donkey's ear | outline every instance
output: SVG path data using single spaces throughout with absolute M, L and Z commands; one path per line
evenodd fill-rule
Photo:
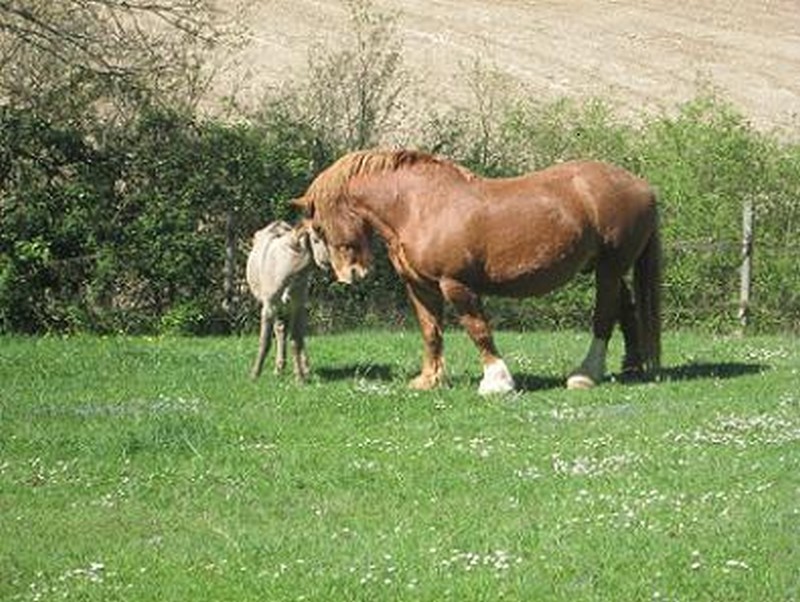
M 295 251 L 301 251 L 307 247 L 310 234 L 305 221 L 301 221 L 300 223 L 294 226 L 290 234 L 290 247 Z

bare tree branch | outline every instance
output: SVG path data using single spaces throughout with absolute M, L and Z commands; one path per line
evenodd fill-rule
M 85 88 L 89 81 L 99 99 L 114 104 L 129 102 L 126 96 L 138 100 L 148 98 L 153 102 L 196 104 L 212 76 L 204 70 L 213 49 L 236 40 L 242 29 L 229 15 L 217 9 L 210 0 L 26 0 L 0 0 L 0 88 L 0 99 L 34 102 L 36 96 L 23 92 L 43 89 L 49 81 L 51 89 L 63 88 L 66 82 L 77 77 Z M 238 0 L 243 4 L 252 0 Z

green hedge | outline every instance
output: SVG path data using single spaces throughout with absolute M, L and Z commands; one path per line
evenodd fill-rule
M 158 332 L 165 329 L 192 332 L 229 330 L 241 319 L 239 306 L 223 310 L 223 269 L 227 228 L 233 227 L 239 261 L 255 229 L 270 220 L 289 217 L 288 197 L 306 186 L 314 170 L 313 146 L 302 128 L 266 122 L 257 127 L 196 120 L 190 116 L 169 112 L 146 112 L 132 124 L 105 132 L 103 142 L 69 124 L 53 123 L 28 111 L 15 111 L 6 107 L 0 114 L 0 138 L 3 150 L 0 207 L 0 330 L 7 332 L 88 331 Z M 237 260 L 237 283 L 243 273 Z
M 168 111 L 145 111 L 132 123 L 105 127 L 101 135 L 73 122 L 54 122 L 29 110 L 0 107 L 0 332 L 165 332 L 204 333 L 252 330 L 258 313 L 243 284 L 243 268 L 252 233 L 268 220 L 293 217 L 287 200 L 303 192 L 316 173 L 345 150 L 331 146 L 310 124 L 295 118 L 285 104 L 274 103 L 248 123 L 231 124 Z M 736 327 L 741 209 L 746 200 L 755 203 L 757 221 L 752 324 L 759 330 L 800 330 L 800 173 L 800 147 L 783 133 L 767 134 L 753 130 L 743 117 L 713 95 L 702 95 L 671 114 L 623 122 L 603 103 L 558 102 L 544 105 L 514 101 L 488 117 L 462 111 L 431 119 L 418 134 L 419 146 L 444 154 L 487 176 L 511 175 L 572 158 L 598 158 L 618 163 L 649 179 L 659 189 L 665 245 L 665 318 L 668 327 L 692 326 L 728 330 Z M 317 329 L 339 329 L 361 324 L 402 325 L 410 319 L 404 291 L 381 251 L 374 277 L 350 289 L 332 284 L 329 276 L 319 275 L 313 287 L 312 322 Z M 521 301 L 490 299 L 488 306 L 496 326 L 514 328 L 568 328 L 588 325 L 593 293 L 590 278 L 579 278 L 573 285 L 546 298 Z M 225 246 L 234 237 L 236 266 L 234 291 L 224 289 Z

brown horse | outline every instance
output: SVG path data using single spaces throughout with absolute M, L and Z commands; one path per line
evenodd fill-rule
M 479 391 L 484 394 L 514 390 L 513 378 L 497 351 L 482 305 L 480 294 L 520 297 L 545 294 L 565 284 L 581 270 L 594 270 L 596 289 L 592 341 L 587 356 L 566 382 L 569 388 L 587 388 L 601 381 L 605 373 L 607 344 L 616 321 L 620 322 L 625 344 L 624 371 L 635 373 L 658 369 L 660 356 L 660 274 L 661 254 L 655 193 L 646 182 L 618 167 L 599 162 L 569 162 L 513 179 L 484 179 L 447 160 L 419 152 L 374 150 L 348 153 L 320 174 L 296 204 L 303 208 L 327 241 L 336 278 L 345 283 L 366 275 L 372 259 L 369 245 L 372 231 L 385 240 L 393 266 L 404 281 L 424 338 L 424 356 L 421 373 L 409 385 L 424 390 L 439 385 L 444 377 L 443 344 L 443 302 L 453 304 L 465 329 L 480 351 L 484 372 Z M 633 267 L 633 296 L 623 277 Z

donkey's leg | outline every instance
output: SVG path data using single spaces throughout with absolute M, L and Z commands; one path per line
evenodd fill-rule
M 262 372 L 264 360 L 269 350 L 271 344 L 273 321 L 273 310 L 270 303 L 268 302 L 262 305 L 261 313 L 259 341 L 259 347 L 256 359 L 253 366 L 251 373 L 252 378 L 258 378 Z
M 442 322 L 444 303 L 442 295 L 438 290 L 426 288 L 407 283 L 407 291 L 417 318 L 423 339 L 424 349 L 422 368 L 421 373 L 409 383 L 410 388 L 426 390 L 431 389 L 443 383 L 444 375 Z
M 483 395 L 497 393 L 503 393 L 515 390 L 513 378 L 505 363 L 501 358 L 495 345 L 490 326 L 485 316 L 480 298 L 473 290 L 454 280 L 441 280 L 440 287 L 445 299 L 453 304 L 459 316 L 460 322 L 480 352 L 483 369 L 483 376 L 479 388 L 479 393 Z
M 302 298 L 292 299 L 290 327 L 291 331 L 292 353 L 295 377 L 300 381 L 306 381 L 309 369 L 304 343 L 304 338 L 307 326 L 307 313 L 306 306 Z
M 278 317 L 275 321 L 275 326 L 274 326 L 276 341 L 275 372 L 276 375 L 282 373 L 286 362 L 286 340 L 287 336 L 285 323 L 283 317 Z
M 606 365 L 607 346 L 619 313 L 619 303 L 621 279 L 614 269 L 600 259 L 596 272 L 596 281 L 595 304 L 593 319 L 593 339 L 585 359 L 567 380 L 567 387 L 571 389 L 591 388 L 600 382 L 605 375 Z
M 637 310 L 634 304 L 631 292 L 625 281 L 621 280 L 619 312 L 619 319 L 624 341 L 625 352 L 622 364 L 622 371 L 623 377 L 637 378 L 643 373 L 643 365 L 641 351 L 639 324 L 637 317 Z

